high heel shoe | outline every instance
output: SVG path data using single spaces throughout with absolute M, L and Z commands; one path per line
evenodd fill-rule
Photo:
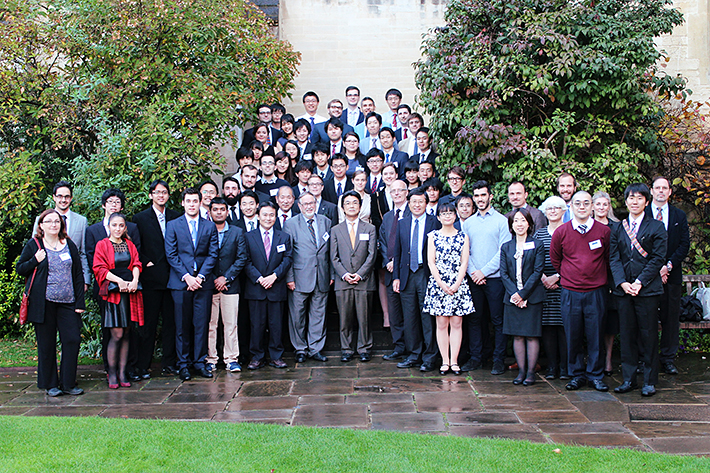
M 119 384 L 113 384 L 110 382 L 110 378 L 108 374 L 107 376 L 107 381 L 109 389 L 117 389 L 119 388 Z
M 439 371 L 442 376 L 447 374 L 450 368 L 448 364 L 442 364 Z
M 522 384 L 524 379 L 524 375 L 523 374 L 519 374 L 513 381 L 514 386 L 515 385 L 519 385 Z
M 462 372 L 461 369 L 458 364 L 454 364 L 450 365 L 451 372 L 455 375 L 461 375 Z
M 535 384 L 536 380 L 535 376 L 535 372 L 528 372 L 527 376 L 523 382 L 522 381 L 523 386 L 529 386 Z
M 126 382 L 121 381 L 120 383 L 120 387 L 131 387 L 131 383 L 126 381 Z

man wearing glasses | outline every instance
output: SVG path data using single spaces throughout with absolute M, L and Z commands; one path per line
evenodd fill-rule
M 268 125 L 269 135 L 268 144 L 275 145 L 282 136 L 281 131 L 271 126 L 272 118 L 272 107 L 266 104 L 260 104 L 257 108 L 258 118 L 258 122 L 264 123 Z M 242 142 L 242 147 L 248 147 L 255 139 L 254 128 L 245 130 Z
M 337 225 L 339 221 L 339 217 L 336 205 L 323 199 L 321 195 L 324 188 L 324 180 L 319 176 L 315 174 L 308 179 L 308 191 L 313 195 L 316 200 L 316 213 L 328 217 L 331 221 L 331 225 Z
M 561 312 L 567 342 L 569 374 L 572 378 L 566 386 L 566 390 L 576 390 L 589 384 L 599 391 L 608 391 L 608 387 L 603 380 L 604 359 L 602 355 L 605 306 L 608 291 L 607 278 L 609 264 L 610 230 L 608 226 L 597 223 L 590 217 L 592 208 L 592 199 L 590 194 L 580 190 L 574 194 L 571 200 L 573 218 L 555 231 L 550 245 L 550 257 L 552 264 L 560 274 L 561 296 Z M 583 350 L 585 336 L 587 348 L 587 359 L 585 368 L 585 354 Z
M 440 198 L 439 203 L 442 205 L 448 203 L 456 203 L 458 197 L 463 193 L 463 189 L 465 182 L 465 171 L 459 166 L 454 166 L 447 172 L 447 183 L 451 192 L 450 194 L 445 195 Z

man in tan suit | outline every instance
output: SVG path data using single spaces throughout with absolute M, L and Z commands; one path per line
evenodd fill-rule
M 361 362 L 371 361 L 370 351 L 373 343 L 372 334 L 369 327 L 369 313 L 374 292 L 376 288 L 373 272 L 376 254 L 376 231 L 374 226 L 358 218 L 361 204 L 361 197 L 356 191 L 349 191 L 342 195 L 341 204 L 346 217 L 345 221 L 333 227 L 331 231 L 330 251 L 335 273 L 335 288 L 336 301 L 340 317 L 341 362 L 350 362 L 354 356 L 353 342 L 355 317 L 358 325 L 357 340 L 357 352 Z

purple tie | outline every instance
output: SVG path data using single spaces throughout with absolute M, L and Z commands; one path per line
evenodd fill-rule
M 266 256 L 267 261 L 269 260 L 271 248 L 271 243 L 268 231 L 267 231 L 265 232 L 264 233 L 264 245 Z

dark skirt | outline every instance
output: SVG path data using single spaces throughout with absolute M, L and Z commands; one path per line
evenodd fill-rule
M 530 337 L 541 337 L 542 331 L 542 303 L 530 304 L 526 307 L 522 309 L 512 304 L 505 304 L 504 309 L 503 333 L 506 335 Z
M 129 293 L 121 293 L 121 298 L 119 304 L 115 304 L 107 302 L 105 304 L 105 308 L 103 316 L 103 327 L 108 328 L 124 328 L 129 327 L 131 319 L 130 316 L 130 308 Z

